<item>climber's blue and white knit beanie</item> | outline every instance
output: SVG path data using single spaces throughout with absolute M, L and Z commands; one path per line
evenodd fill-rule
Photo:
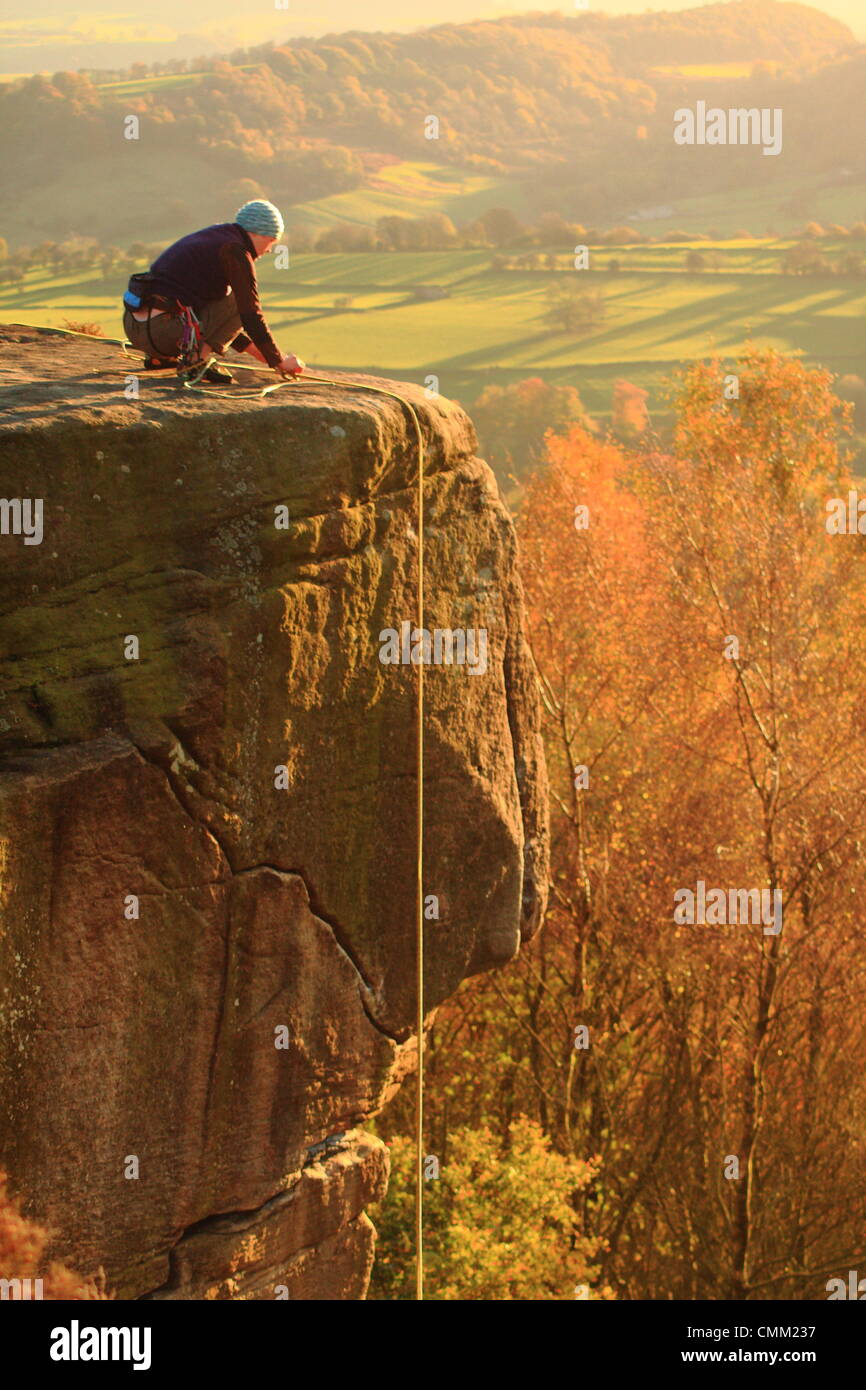
M 268 237 L 280 238 L 284 231 L 284 221 L 278 208 L 267 200 L 253 200 L 244 204 L 235 215 L 234 222 L 249 232 Z

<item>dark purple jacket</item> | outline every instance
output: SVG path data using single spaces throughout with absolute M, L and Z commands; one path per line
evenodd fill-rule
M 234 339 L 232 346 L 241 351 L 252 342 L 259 348 L 269 365 L 277 367 L 283 356 L 268 328 L 260 303 L 255 268 L 254 246 L 245 229 L 234 223 L 212 225 L 181 238 L 159 255 L 151 267 L 156 292 L 178 300 L 200 314 L 205 304 L 223 299 L 230 289 L 234 292 L 244 331 Z

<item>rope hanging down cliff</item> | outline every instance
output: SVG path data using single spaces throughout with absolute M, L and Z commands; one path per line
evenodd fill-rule
M 423 1143 L 424 1025 L 424 981 L 423 800 L 424 662 L 417 663 L 416 712 L 416 747 L 417 769 L 416 805 L 416 1019 L 417 1051 L 415 1130 L 415 1183 L 416 1301 L 424 1299 L 423 1219 L 424 1147 Z M 275 383 L 260 390 L 227 390 L 197 384 L 210 366 L 230 366 L 238 370 L 272 375 L 271 368 L 225 363 L 213 355 L 183 380 L 183 389 L 190 392 L 243 399 L 265 399 L 279 390 L 310 384 L 319 384 L 376 394 L 396 400 L 407 410 L 415 429 L 418 452 L 417 492 L 416 496 L 418 549 L 417 626 L 420 633 L 424 631 L 424 536 L 423 485 L 425 461 L 423 433 L 418 415 L 411 402 L 397 392 L 363 383 L 310 375 L 305 372 L 296 378 Z M 122 339 L 109 339 L 72 330 L 45 327 L 23 323 L 18 326 L 38 331 L 88 339 L 92 342 L 120 347 L 125 356 L 144 358 L 144 354 Z

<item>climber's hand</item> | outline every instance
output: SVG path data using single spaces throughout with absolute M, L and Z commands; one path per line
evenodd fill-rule
M 294 354 L 286 354 L 282 359 L 280 365 L 276 369 L 279 375 L 283 377 L 295 377 L 300 375 L 305 369 L 305 363 Z

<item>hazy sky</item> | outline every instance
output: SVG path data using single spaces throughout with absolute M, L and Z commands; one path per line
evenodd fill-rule
M 69 0 L 37 0 L 27 8 L 18 0 L 0 0 L 0 71 L 54 70 L 82 66 L 124 66 L 135 60 L 149 61 L 256 44 L 268 39 L 351 30 L 403 30 L 538 9 L 558 9 L 570 14 L 580 9 L 570 4 L 546 5 L 540 0 L 441 0 L 425 6 L 400 0 L 367 0 L 363 6 L 343 0 L 288 0 L 288 8 L 277 8 L 278 0 L 148 0 L 146 7 L 123 0 L 83 0 L 80 8 L 69 5 Z M 613 14 L 694 8 L 693 0 L 587 0 L 589 8 Z M 866 0 L 821 0 L 814 7 L 847 23 L 861 39 L 866 39 Z

